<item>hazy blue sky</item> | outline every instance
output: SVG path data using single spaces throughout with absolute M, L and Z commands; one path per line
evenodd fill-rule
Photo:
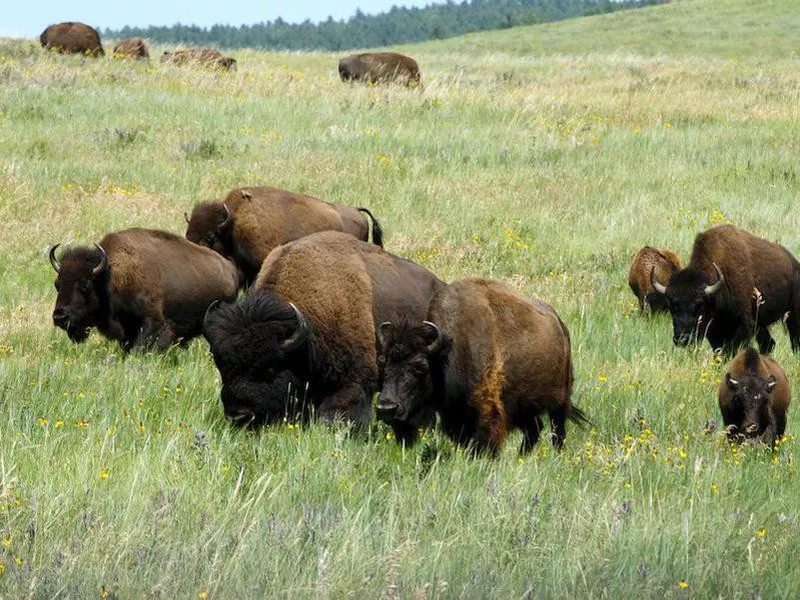
M 101 28 L 119 28 L 123 26 L 171 25 L 177 22 L 207 26 L 219 23 L 235 25 L 250 24 L 281 18 L 289 22 L 301 22 L 308 18 L 314 22 L 325 20 L 330 15 L 337 19 L 351 17 L 359 7 L 364 13 L 373 14 L 389 10 L 392 5 L 405 6 L 423 6 L 433 3 L 433 0 L 296 0 L 257 2 L 249 0 L 51 0 L 12 0 L 5 2 L 0 15 L 0 36 L 36 38 L 48 25 L 63 21 L 79 21 Z

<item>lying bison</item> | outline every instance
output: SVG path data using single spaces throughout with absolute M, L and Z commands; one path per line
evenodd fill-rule
M 212 49 L 186 49 L 173 52 L 164 52 L 160 59 L 162 63 L 171 64 L 179 66 L 194 64 L 208 68 L 226 70 L 236 70 L 237 66 L 237 61 L 230 57 L 224 57 L 219 51 Z
M 721 349 L 727 354 L 733 354 L 755 335 L 761 352 L 770 353 L 775 343 L 768 330 L 769 325 L 785 317 L 793 351 L 800 350 L 800 264 L 784 247 L 755 236 L 730 225 L 720 225 L 697 235 L 689 264 L 673 276 L 665 287 L 651 271 L 652 285 L 657 292 L 666 296 L 673 322 L 675 344 L 683 346 L 706 337 L 713 349 Z
M 681 270 L 681 264 L 677 255 L 669 249 L 646 246 L 637 253 L 629 270 L 628 278 L 629 286 L 638 299 L 640 310 L 645 313 L 669 310 L 666 298 L 655 290 L 651 282 L 651 270 L 657 282 L 668 282 L 673 274 Z
M 481 279 L 468 279 L 455 282 L 439 291 L 431 301 L 425 321 L 394 321 L 382 323 L 379 330 L 379 361 L 382 385 L 378 407 L 378 418 L 393 421 L 412 420 L 417 412 L 433 409 L 440 415 L 442 429 L 461 445 L 472 445 L 475 451 L 499 452 L 510 428 L 521 428 L 523 437 L 520 453 L 527 453 L 537 441 L 543 426 L 541 413 L 549 413 L 553 446 L 561 449 L 566 435 L 565 424 L 567 419 L 580 423 L 588 422 L 583 413 L 571 403 L 573 375 L 569 332 L 552 307 L 541 301 L 530 301 L 497 282 Z
M 444 284 L 427 270 L 344 233 L 327 231 L 310 235 L 278 247 L 266 259 L 251 294 L 238 304 L 222 306 L 209 311 L 204 331 L 222 378 L 221 398 L 226 416 L 237 425 L 259 425 L 299 413 L 306 416 L 310 404 L 323 419 L 343 418 L 362 425 L 370 421 L 372 394 L 377 391 L 376 324 L 386 320 L 422 320 L 430 299 Z M 398 422 L 396 429 L 398 439 L 414 439 L 417 429 Z M 305 407 L 290 404 L 296 395 Z
M 396 53 L 363 53 L 345 57 L 340 60 L 338 68 L 341 80 L 346 82 L 351 81 L 361 81 L 367 83 L 400 82 L 408 86 L 417 86 L 421 85 L 419 68 L 415 60 L 407 56 Z
M 113 57 L 116 58 L 149 59 L 150 55 L 146 44 L 142 38 L 138 37 L 121 39 L 114 47 L 113 52 Z
M 210 248 L 233 261 L 242 272 L 242 285 L 252 284 L 265 258 L 277 246 L 315 232 L 327 230 L 342 231 L 364 241 L 369 239 L 369 223 L 364 215 L 368 215 L 372 222 L 372 238 L 375 245 L 382 246 L 382 231 L 379 223 L 368 210 L 329 203 L 316 198 L 270 187 L 234 188 L 222 202 L 204 202 L 194 207 L 191 217 L 185 216 L 188 226 L 185 234 L 187 239 Z
M 43 47 L 67 54 L 79 53 L 91 56 L 101 56 L 105 54 L 98 31 L 86 24 L 75 22 L 63 22 L 47 27 L 42 33 L 39 39 Z
M 738 354 L 732 361 L 720 385 L 718 394 L 719 404 L 729 437 L 733 442 L 745 439 L 764 442 L 774 446 L 784 433 L 786 425 L 786 414 L 790 402 L 791 394 L 787 378 L 782 368 L 768 356 L 760 355 L 755 349 L 748 347 Z
M 216 300 L 232 301 L 236 297 L 238 286 L 236 269 L 231 263 L 214 252 L 166 232 L 135 228 L 107 234 L 95 248 L 79 247 L 66 250 L 59 260 L 56 256 L 58 244 L 50 249 L 50 262 L 58 274 L 55 283 L 57 298 L 53 315 L 54 324 L 65 330 L 72 342 L 79 343 L 85 340 L 91 327 L 96 327 L 105 337 L 118 341 L 125 350 L 155 346 L 162 351 L 177 342 L 184 342 L 201 333 L 204 314 L 209 305 Z

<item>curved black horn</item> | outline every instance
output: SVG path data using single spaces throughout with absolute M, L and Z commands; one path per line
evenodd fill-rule
M 191 223 L 190 222 L 190 219 L 187 212 L 184 212 L 184 217 L 187 224 Z
M 662 284 L 657 281 L 655 277 L 654 268 L 652 268 L 650 274 L 650 279 L 652 287 L 660 294 L 666 294 L 666 287 Z
M 305 342 L 309 334 L 308 325 L 306 319 L 296 306 L 292 303 L 288 303 L 294 312 L 298 323 L 298 328 L 296 332 L 282 343 L 280 347 L 285 354 L 298 348 L 301 344 Z
M 204 314 L 203 323 L 203 329 L 206 329 L 207 320 L 209 316 L 213 311 L 217 305 L 221 302 L 218 298 L 209 304 Z
M 108 263 L 108 259 L 106 251 L 99 245 L 95 243 L 95 247 L 100 251 L 101 255 L 101 261 L 99 265 L 95 267 L 92 271 L 92 276 L 97 276 L 103 272 L 104 272 L 107 267 Z
M 712 263 L 716 271 L 718 276 L 718 280 L 713 284 L 706 286 L 704 290 L 706 295 L 710 296 L 713 295 L 719 291 L 725 280 L 722 271 L 716 263 Z
M 218 231 L 222 231 L 230 225 L 232 221 L 232 216 L 229 209 L 223 201 L 222 206 L 225 212 L 226 216 L 225 220 L 218 226 Z
M 392 326 L 392 322 L 387 321 L 380 324 L 376 332 L 376 335 L 379 347 L 384 347 L 384 329 L 388 330 L 388 328 Z
M 436 335 L 435 339 L 426 347 L 426 351 L 428 354 L 432 354 L 438 351 L 442 346 L 443 342 L 443 338 L 442 333 L 438 326 L 433 323 L 429 321 L 423 321 L 423 324 L 429 327 Z
M 55 245 L 50 249 L 49 256 L 50 262 L 52 266 L 57 273 L 60 272 L 61 265 L 56 256 L 56 251 L 60 244 L 60 243 Z

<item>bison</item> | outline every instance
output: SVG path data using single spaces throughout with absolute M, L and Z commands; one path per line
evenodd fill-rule
M 540 414 L 549 414 L 553 445 L 560 450 L 566 437 L 565 422 L 589 423 L 583 412 L 571 404 L 573 373 L 569 332 L 552 307 L 541 301 L 527 299 L 498 282 L 484 279 L 464 279 L 444 287 L 432 298 L 425 321 L 404 320 L 381 323 L 379 330 L 379 357 L 381 388 L 377 417 L 391 422 L 413 420 L 418 412 L 433 409 L 440 415 L 442 428 L 449 437 L 477 452 L 498 453 L 510 428 L 521 428 L 523 436 L 520 454 L 527 453 L 538 440 L 543 424 Z
M 339 61 L 338 70 L 342 81 L 362 81 L 366 83 L 401 82 L 408 86 L 420 86 L 421 84 L 419 68 L 415 60 L 407 56 L 396 53 L 363 53 L 345 57 Z
M 666 297 L 673 323 L 675 345 L 683 346 L 706 337 L 714 350 L 720 349 L 730 356 L 750 341 L 754 334 L 762 353 L 770 353 L 776 344 L 767 329 L 770 324 L 785 318 L 793 351 L 800 350 L 800 264 L 786 248 L 729 225 L 720 225 L 698 234 L 695 240 L 690 261 L 686 268 L 673 275 L 667 285 L 661 284 L 651 270 L 651 281 L 655 290 Z
M 114 58 L 150 59 L 150 57 L 148 49 L 143 39 L 139 37 L 134 37 L 132 38 L 126 38 L 121 40 L 114 46 L 113 53 Z
M 198 204 L 193 210 L 191 217 L 184 215 L 187 222 L 186 239 L 206 246 L 235 262 L 242 275 L 242 285 L 251 285 L 268 254 L 277 246 L 309 234 L 326 230 L 344 231 L 366 242 L 369 236 L 369 223 L 363 213 L 371 218 L 373 243 L 382 247 L 382 230 L 379 223 L 368 210 L 329 203 L 316 198 L 271 187 L 250 187 L 231 190 L 223 202 L 207 202 Z
M 57 274 L 55 284 L 57 296 L 53 317 L 54 324 L 65 330 L 72 342 L 79 343 L 85 340 L 91 327 L 96 327 L 107 338 L 117 340 L 125 351 L 135 348 L 147 349 L 154 345 L 161 351 L 176 342 L 185 342 L 201 333 L 204 314 L 209 305 L 216 300 L 234 301 L 238 288 L 237 272 L 234 265 L 216 253 L 170 233 L 138 228 L 108 233 L 95 248 L 79 247 L 66 250 L 59 259 L 55 256 L 59 244 L 52 247 L 49 254 L 51 263 Z
M 668 311 L 668 305 L 664 296 L 654 290 L 651 280 L 650 274 L 653 270 L 657 281 L 667 282 L 673 274 L 681 270 L 681 264 L 677 255 L 669 249 L 646 246 L 637 253 L 629 270 L 628 279 L 629 285 L 638 300 L 640 309 L 643 313 L 649 313 L 657 311 Z
M 62 53 L 71 54 L 78 53 L 96 57 L 104 55 L 104 51 L 98 31 L 90 26 L 76 22 L 64 22 L 48 26 L 39 37 L 41 45 L 47 49 L 52 49 Z
M 791 394 L 787 378 L 782 368 L 772 358 L 760 354 L 753 348 L 747 347 L 733 359 L 719 387 L 718 395 L 719 405 L 729 438 L 733 441 L 749 440 L 765 442 L 772 446 L 783 436 L 786 425 L 786 414 L 791 398 Z
M 204 332 L 222 379 L 221 398 L 227 418 L 236 425 L 254 426 L 276 421 L 290 414 L 308 416 L 308 407 L 314 407 L 319 416 L 327 420 L 342 418 L 361 425 L 368 423 L 372 414 L 371 398 L 378 388 L 378 370 L 376 362 L 376 324 L 388 320 L 418 320 L 424 318 L 430 299 L 444 284 L 434 275 L 418 265 L 385 252 L 380 248 L 340 232 L 326 231 L 307 236 L 275 248 L 265 260 L 251 294 L 238 304 L 215 307 L 207 316 Z M 397 422 L 395 432 L 398 439 L 414 440 L 417 427 Z M 300 396 L 301 407 L 293 403 L 292 396 Z
M 162 63 L 171 64 L 178 66 L 183 66 L 189 64 L 195 64 L 209 68 L 225 70 L 236 70 L 237 66 L 237 61 L 232 58 L 223 56 L 219 51 L 212 49 L 186 49 L 173 52 L 164 52 L 160 59 Z

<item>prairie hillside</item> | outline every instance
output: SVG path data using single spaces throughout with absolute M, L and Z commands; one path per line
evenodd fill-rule
M 673 248 L 686 263 L 696 232 L 728 221 L 800 253 L 800 59 L 791 39 L 799 15 L 784 3 L 703 0 L 399 48 L 420 62 L 425 89 L 342 84 L 335 68 L 341 54 L 234 51 L 240 70 L 224 73 L 160 65 L 161 47 L 153 47 L 149 64 L 45 54 L 34 42 L 0 40 L 0 358 L 0 597 L 329 597 L 384 598 L 645 597 L 797 597 L 800 509 L 795 409 L 790 407 L 787 434 L 778 451 L 726 443 L 716 397 L 726 363 L 704 344 L 690 350 L 673 347 L 670 316 L 642 317 L 626 279 L 631 258 L 644 244 Z M 140 225 L 184 233 L 183 212 L 238 185 L 269 184 L 372 210 L 385 226 L 387 250 L 418 262 L 446 280 L 472 276 L 496 277 L 526 295 L 550 302 L 570 329 L 576 376 L 573 400 L 595 424 L 584 430 L 568 426 L 565 450 L 556 454 L 543 436 L 532 455 L 518 459 L 519 433 L 512 434 L 498 460 L 470 457 L 434 429 L 412 448 L 399 447 L 383 424 L 358 435 L 341 426 L 283 424 L 252 432 L 232 429 L 222 415 L 218 375 L 203 339 L 161 355 L 125 354 L 96 333 L 78 346 L 52 325 L 54 273 L 46 256 L 52 244 L 92 244 L 109 231 Z M 776 357 L 797 394 L 800 368 L 782 326 L 775 325 Z

